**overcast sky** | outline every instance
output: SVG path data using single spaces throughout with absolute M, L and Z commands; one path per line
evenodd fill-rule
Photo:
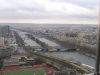
M 86 23 L 95 24 L 96 22 L 96 25 L 98 20 L 99 4 L 99 0 L 0 0 L 0 22 L 17 22 L 21 23 L 19 22 L 32 23 Z

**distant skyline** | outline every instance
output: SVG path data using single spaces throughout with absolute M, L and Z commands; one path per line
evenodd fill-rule
M 56 23 L 63 24 L 98 24 L 99 5 L 99 0 L 0 0 L 0 23 L 43 23 L 58 24 Z

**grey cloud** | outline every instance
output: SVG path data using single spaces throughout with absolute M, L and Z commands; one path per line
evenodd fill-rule
M 71 12 L 72 14 L 70 15 L 65 14 L 67 13 L 62 13 L 62 10 L 66 10 L 64 9 L 68 10 L 64 7 L 61 8 L 63 9 L 59 11 L 61 12 L 54 10 L 56 11 L 47 11 L 50 9 L 46 10 L 46 8 L 43 4 L 36 2 L 31 3 L 32 1 L 33 0 L 29 0 L 29 4 L 28 2 L 27 4 L 28 0 L 26 1 L 27 0 L 23 0 L 27 2 L 22 2 L 22 0 L 17 0 L 19 1 L 15 0 L 4 0 L 5 1 L 5 3 L 3 2 L 4 4 L 3 3 L 2 8 L 0 8 L 0 18 L 3 19 L 42 19 L 46 18 L 44 19 L 51 18 L 72 18 L 70 17 L 79 18 L 95 18 L 98 16 L 86 15 L 81 15 L 73 14 L 75 12 Z M 94 2 L 95 0 L 90 3 L 85 0 L 83 1 L 85 2 L 81 2 L 84 0 L 58 0 L 60 1 L 57 0 L 55 1 L 57 2 L 61 1 L 61 2 L 65 3 L 64 2 L 68 3 L 68 2 L 73 4 L 73 5 L 75 4 L 86 8 L 86 7 L 90 8 L 94 8 L 96 5 L 95 5 L 97 2 L 98 1 Z M 50 1 L 53 3 L 54 0 L 47 0 Z M 9 4 L 7 5 L 9 6 L 4 5 L 5 4 Z M 89 6 L 88 3 L 90 4 Z M 4 1 L 2 0 L 0 0 L 2 1 Z M 56 8 L 55 6 L 54 8 Z
M 95 8 L 97 5 L 99 8 L 99 0 L 49 0 L 52 1 L 58 1 L 56 2 L 60 1 L 58 2 L 63 2 L 75 4 L 83 7 L 90 8 Z
M 94 19 L 98 19 L 98 15 L 93 16 L 89 15 L 72 15 L 72 17 L 74 17 L 82 19 L 92 19 L 90 20 Z
M 36 11 L 41 12 L 45 11 L 43 7 L 38 6 L 34 6 L 34 7 L 29 8 L 31 7 L 22 7 L 21 10 L 29 11 L 32 12 Z

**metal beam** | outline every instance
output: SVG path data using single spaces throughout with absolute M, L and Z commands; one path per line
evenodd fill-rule
M 98 47 L 96 60 L 95 73 L 95 75 L 99 75 L 99 73 L 100 67 L 99 69 L 100 63 L 100 7 L 99 9 L 99 18 L 98 16 L 99 21 L 99 25 L 98 32 L 99 30 L 98 35 Z M 100 4 L 100 1 L 99 2 Z M 99 4 L 99 6 L 100 6 L 100 5 Z

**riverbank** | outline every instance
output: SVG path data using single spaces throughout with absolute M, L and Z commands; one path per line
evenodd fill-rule
M 96 56 L 92 54 L 87 53 L 79 52 L 81 54 L 91 58 L 96 59 Z
M 81 54 L 77 52 L 43 52 L 43 54 L 45 54 L 49 56 L 57 57 L 65 60 L 74 60 L 75 62 L 79 62 L 79 63 L 88 65 L 94 67 L 95 67 L 95 59 L 85 55 Z

